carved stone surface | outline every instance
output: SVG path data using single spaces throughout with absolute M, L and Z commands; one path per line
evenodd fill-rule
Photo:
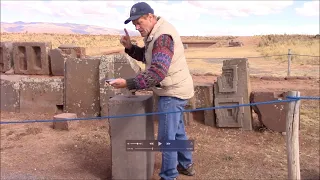
M 242 127 L 242 122 L 244 115 L 244 107 L 231 107 L 233 106 L 241 104 L 243 104 L 243 101 L 241 97 L 239 98 L 216 98 L 215 101 L 215 106 L 227 106 L 231 108 L 227 108 L 215 109 L 216 117 L 216 123 L 217 127 Z
M 13 56 L 12 52 L 13 48 L 12 42 L 1 42 L 0 51 L 0 72 L 5 72 L 9 70 L 13 67 Z
M 91 57 L 89 58 L 80 59 L 78 58 L 68 58 L 65 63 L 65 70 L 64 74 L 65 80 L 65 93 L 64 112 L 76 113 L 78 117 L 82 118 L 87 117 L 95 117 L 100 115 L 99 77 L 99 71 L 100 57 Z
M 49 50 L 50 52 L 52 46 L 50 42 L 14 42 L 13 45 L 13 51 L 14 73 L 17 74 L 39 75 L 48 75 L 50 74 L 49 63 Z
M 217 79 L 219 90 L 220 93 L 227 92 L 232 92 L 236 93 L 237 91 L 238 76 L 237 67 L 236 65 L 231 65 L 233 66 L 223 66 L 222 69 L 222 75 L 219 77 Z
M 117 54 L 113 54 L 101 56 L 101 61 L 99 67 L 100 94 L 100 96 L 101 116 L 107 116 L 108 114 L 108 100 L 116 95 L 126 95 L 131 93 L 125 88 L 119 89 L 114 88 L 111 86 L 106 84 L 105 81 L 106 79 L 119 78 L 119 77 L 124 78 L 131 78 L 136 76 L 141 70 L 140 66 L 136 63 L 134 59 L 125 54 L 119 53 L 115 53 Z
M 110 131 L 112 162 L 112 179 L 123 179 L 121 180 L 139 179 L 144 180 L 151 179 L 154 170 L 155 156 L 154 152 L 150 151 L 137 151 L 127 152 L 126 147 L 126 140 L 154 140 L 154 125 L 152 116 L 133 116 L 135 117 L 112 118 L 109 119 Z M 116 116 L 130 114 L 138 114 L 151 113 L 153 101 L 152 95 L 147 95 L 131 96 L 119 95 L 109 99 L 109 116 Z
M 238 103 L 243 104 L 248 104 L 250 101 L 249 97 L 251 92 L 251 87 L 249 73 L 249 67 L 248 60 L 244 58 L 237 58 L 235 59 L 225 60 L 223 63 L 223 72 L 221 76 L 217 78 L 217 82 L 214 83 L 215 106 L 217 106 L 221 103 L 228 104 L 228 100 L 230 104 Z M 243 112 L 243 115 L 237 117 L 237 119 L 231 120 L 229 116 L 226 116 L 227 112 L 223 112 L 226 110 L 215 110 L 216 115 L 217 123 L 220 127 L 239 127 L 245 130 L 252 130 L 252 124 L 251 107 L 249 106 L 239 107 L 240 112 Z M 231 110 L 228 112 L 232 114 Z

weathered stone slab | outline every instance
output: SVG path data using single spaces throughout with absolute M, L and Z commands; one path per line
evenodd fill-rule
M 24 112 L 47 113 L 56 113 L 58 109 L 57 105 L 63 105 L 63 77 L 53 76 L 55 77 L 45 76 L 29 76 L 24 78 L 20 82 L 20 112 Z
M 285 102 L 279 102 L 281 103 L 270 104 L 256 105 L 252 107 L 252 108 L 256 114 L 257 113 L 259 121 L 269 129 L 279 132 L 285 132 L 286 130 L 286 121 L 287 107 L 287 103 Z M 252 92 L 251 95 L 251 103 L 256 103 L 261 102 L 278 100 L 285 99 L 286 93 L 284 92 L 279 93 L 271 92 Z
M 49 63 L 49 52 L 52 46 L 50 42 L 14 42 L 13 45 L 13 51 L 14 73 L 17 74 L 39 75 L 48 75 L 50 74 Z
M 121 77 L 126 79 L 135 77 L 141 70 L 140 66 L 136 63 L 136 60 L 125 54 L 120 53 L 118 54 L 114 54 L 114 72 L 116 77 Z
M 75 53 L 77 58 L 85 58 L 86 56 L 86 51 L 85 47 L 81 47 L 76 45 L 70 44 L 63 44 L 65 45 L 60 45 L 58 48 L 62 50 L 65 54 L 71 55 Z
M 65 87 L 64 89 L 65 93 L 64 112 L 68 113 L 76 113 L 78 117 L 82 118 L 85 117 L 96 117 L 100 115 L 99 81 L 99 71 L 100 57 L 89 57 L 84 59 L 74 58 L 68 58 L 65 63 L 65 70 L 64 74 L 65 80 Z
M 13 69 L 13 56 L 12 52 L 13 47 L 12 42 L 1 42 L 0 51 L 0 72 L 4 72 L 9 71 L 12 67 Z
M 106 79 L 117 78 L 131 78 L 136 76 L 141 70 L 140 66 L 136 63 L 136 61 L 126 54 L 118 53 L 120 54 L 116 54 L 104 55 L 102 56 L 99 68 L 100 93 L 100 95 L 101 116 L 107 116 L 108 114 L 108 102 L 110 98 L 115 96 L 116 95 L 123 95 L 130 94 L 130 93 L 127 89 L 123 88 L 124 89 L 118 89 L 114 88 L 111 86 L 106 84 L 105 81 Z
M 20 112 L 20 81 L 23 77 L 27 77 L 26 76 L 20 75 L 7 75 L 3 74 L 0 76 L 1 80 L 1 104 L 0 111 L 13 112 Z
M 250 101 L 249 97 L 251 92 L 251 87 L 249 73 L 249 67 L 248 60 L 244 58 L 234 58 L 236 59 L 224 60 L 222 70 L 222 75 L 217 78 L 217 82 L 214 83 L 215 106 L 227 105 L 244 104 L 248 104 Z M 218 127 L 239 127 L 245 130 L 252 130 L 252 125 L 251 106 L 246 106 L 244 107 L 240 107 L 233 109 L 215 109 L 216 119 L 216 123 Z
M 75 129 L 77 126 L 79 121 L 77 120 L 75 120 L 70 121 L 57 121 L 53 122 L 53 129 L 60 130 L 66 130 Z M 77 117 L 78 116 L 74 113 L 63 113 L 55 115 L 53 119 L 56 120 L 61 120 L 76 119 Z
M 71 57 L 72 58 L 76 58 L 76 53 L 72 48 L 71 50 L 71 54 L 66 54 L 60 49 L 57 48 L 55 49 L 50 50 L 50 58 L 51 68 L 51 72 L 53 76 L 63 76 L 64 74 L 64 63 L 67 59 L 67 58 Z
M 155 154 L 151 151 L 136 151 L 126 152 L 126 140 L 154 140 L 154 125 L 152 116 L 133 116 L 135 117 L 113 118 L 109 118 L 110 131 L 112 162 L 112 179 L 117 179 L 128 180 L 135 179 L 144 180 L 151 179 L 154 170 Z M 110 99 L 109 104 L 109 116 L 116 116 L 128 114 L 139 114 L 148 113 L 152 111 L 153 100 L 152 95 L 130 96 L 119 95 Z
M 195 95 L 189 100 L 188 104 L 191 108 L 192 109 L 206 108 L 213 107 L 214 105 L 214 93 L 213 88 L 214 84 L 204 83 L 195 83 L 194 85 L 195 91 Z M 214 110 L 201 110 L 201 114 L 202 112 L 204 115 L 204 121 L 203 123 L 210 126 L 214 126 L 215 119 Z M 193 114 L 197 112 L 191 112 Z M 189 117 L 191 117 L 190 114 Z

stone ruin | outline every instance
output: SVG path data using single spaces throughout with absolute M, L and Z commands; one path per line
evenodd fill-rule
M 235 41 L 231 40 L 228 44 L 229 44 L 229 47 L 240 47 L 244 45 L 243 43 L 239 41 Z
M 207 40 L 205 41 L 184 41 L 182 42 L 184 47 L 184 49 L 193 48 L 207 48 L 216 44 L 217 42 L 209 40 L 209 41 Z
M 191 123 L 196 121 L 201 122 L 208 126 L 224 128 L 239 128 L 243 130 L 253 130 L 253 123 L 254 115 L 256 114 L 259 121 L 262 125 L 271 130 L 278 132 L 286 132 L 286 123 L 287 103 L 285 102 L 278 103 L 235 107 L 240 104 L 244 104 L 255 103 L 285 99 L 286 95 L 286 92 L 263 92 L 265 91 L 255 92 L 251 90 L 251 86 L 249 72 L 249 64 L 247 58 L 236 58 L 223 61 L 222 72 L 221 76 L 217 77 L 217 81 L 210 83 L 195 83 L 195 96 L 189 100 L 186 109 L 197 109 L 223 106 L 224 108 L 219 108 L 211 110 L 202 110 L 185 113 L 185 121 L 186 125 L 190 125 Z
M 134 77 L 142 70 L 134 59 L 122 52 L 116 52 L 100 56 L 87 56 L 84 48 L 71 45 L 62 45 L 54 50 L 49 42 L 1 42 L 0 66 L 1 76 L 1 111 L 16 112 L 55 113 L 54 119 L 85 118 L 104 116 L 113 116 L 127 114 L 142 114 L 156 111 L 156 105 L 157 97 L 153 93 L 141 95 L 132 96 L 128 90 L 112 88 L 104 83 L 104 79 L 123 77 L 123 78 Z M 125 140 L 155 140 L 153 122 L 155 116 L 137 116 L 118 119 L 109 118 L 112 158 L 112 174 L 114 179 L 148 179 L 153 175 L 154 157 L 153 152 L 143 151 L 126 153 Z M 228 59 L 223 62 L 222 73 L 215 82 L 205 84 L 201 83 L 195 83 L 195 96 L 190 99 L 186 107 L 188 109 L 196 109 L 217 106 L 228 106 L 280 99 L 272 92 L 251 92 L 248 59 Z M 190 123 L 196 120 L 201 121 L 208 126 L 224 128 L 239 128 L 245 130 L 252 130 L 252 110 L 257 113 L 260 122 L 270 129 L 280 132 L 285 132 L 285 108 L 286 106 L 282 103 L 268 105 L 246 106 L 184 113 L 186 125 L 190 127 Z M 55 122 L 52 128 L 69 130 L 75 122 Z M 127 169 L 128 173 L 121 170 Z

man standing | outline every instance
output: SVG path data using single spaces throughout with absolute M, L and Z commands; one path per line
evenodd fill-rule
M 159 112 L 183 111 L 188 99 L 192 98 L 194 94 L 194 90 L 193 81 L 185 58 L 184 49 L 180 36 L 174 27 L 162 17 L 158 17 L 154 15 L 154 11 L 146 2 L 140 2 L 133 5 L 130 12 L 130 17 L 123 23 L 127 24 L 131 21 L 144 39 L 145 46 L 141 48 L 131 43 L 128 32 L 124 29 L 126 35 L 121 38 L 120 42 L 125 48 L 125 52 L 133 58 L 146 64 L 146 71 L 139 74 L 134 78 L 130 79 L 125 79 L 119 78 L 108 83 L 116 88 L 126 88 L 133 90 L 152 88 L 153 92 L 159 96 L 158 108 Z M 193 167 L 192 155 L 191 151 L 171 152 L 164 151 L 162 154 L 162 162 L 161 171 L 158 175 L 164 180 L 169 180 L 176 179 L 179 173 L 191 176 L 195 174 Z M 182 113 L 169 113 L 159 115 L 158 140 L 162 141 L 167 140 L 188 140 L 185 129 Z

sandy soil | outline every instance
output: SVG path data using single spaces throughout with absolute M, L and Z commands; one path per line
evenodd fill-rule
M 65 179 L 110 179 L 111 174 L 110 151 L 110 140 L 108 134 L 108 122 L 104 120 L 97 121 L 83 121 L 78 128 L 68 131 L 57 131 L 52 128 L 50 123 L 14 124 L 1 125 L 1 179 L 9 178 L 14 179 L 30 178 Z M 219 129 L 206 126 L 201 122 L 194 121 L 186 127 L 188 136 L 196 142 L 194 154 L 195 168 L 197 173 L 195 177 L 178 176 L 179 179 L 243 179 L 285 179 L 287 175 L 287 164 L 285 138 L 282 134 L 263 129 L 256 125 L 254 131 L 243 131 L 236 129 Z M 319 101 L 311 101 L 303 100 L 301 109 L 300 151 L 301 173 L 302 179 L 319 179 L 320 168 L 319 161 Z M 319 96 L 319 80 L 315 79 L 297 80 L 264 80 L 257 78 L 251 78 L 252 91 L 282 91 L 297 90 L 301 92 L 303 96 Z M 1 112 L 1 121 L 36 119 L 52 119 L 53 114 L 21 114 Z M 216 76 L 194 76 L 194 82 L 215 82 Z M 159 179 L 158 175 L 161 164 L 160 153 L 157 152 L 153 179 Z

